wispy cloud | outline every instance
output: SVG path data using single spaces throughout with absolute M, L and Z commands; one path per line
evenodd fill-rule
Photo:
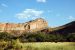
M 6 4 L 2 3 L 1 6 L 6 7 L 8 7 Z
M 44 11 L 32 9 L 25 9 L 23 12 L 16 14 L 16 17 L 18 17 L 18 19 L 29 19 L 27 18 L 35 19 L 43 16 Z
M 48 0 L 35 0 L 38 2 L 44 3 Z
M 72 21 L 75 21 L 75 18 L 73 16 L 69 16 L 68 19 Z

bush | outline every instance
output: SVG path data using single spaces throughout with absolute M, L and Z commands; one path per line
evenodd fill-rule
M 21 41 L 19 42 L 57 42 L 70 41 L 74 42 L 75 40 L 75 33 L 70 33 L 66 35 L 59 33 L 54 33 L 50 34 L 43 32 L 30 33 L 24 33 L 20 36 L 17 36 L 17 37 L 8 33 L 4 32 L 0 33 L 0 40 L 9 41 L 15 40 L 18 39 Z

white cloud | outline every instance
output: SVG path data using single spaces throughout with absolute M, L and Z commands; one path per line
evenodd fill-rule
M 23 12 L 16 14 L 16 18 L 17 17 L 20 19 L 28 19 L 29 18 L 34 19 L 39 18 L 43 16 L 44 11 L 37 10 L 33 9 L 25 9 Z
M 6 7 L 8 7 L 6 4 L 2 3 L 1 6 Z
M 37 0 L 37 2 L 40 2 L 45 3 L 47 1 L 45 0 Z
M 72 21 L 75 21 L 75 18 L 73 16 L 69 16 L 68 19 Z

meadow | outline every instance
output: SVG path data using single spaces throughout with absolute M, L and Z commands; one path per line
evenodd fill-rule
M 73 42 L 57 42 L 59 43 L 51 42 L 35 42 L 33 43 L 26 43 L 22 44 L 23 48 L 23 50 L 75 50 L 75 43 Z
M 8 46 L 7 44 L 6 46 L 8 47 L 4 47 L 3 49 L 0 48 L 0 50 L 71 50 L 75 50 L 75 42 L 56 42 L 58 43 L 52 42 L 31 42 L 21 43 L 18 41 L 16 42 L 14 42 Z

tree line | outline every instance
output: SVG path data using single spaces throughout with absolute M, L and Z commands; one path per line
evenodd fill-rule
M 6 32 L 2 32 L 1 34 L 0 32 L 0 40 L 9 41 L 16 40 L 17 39 L 21 40 L 19 41 L 24 43 L 25 42 L 75 42 L 75 33 L 71 33 L 64 35 L 66 34 L 56 33 L 48 33 L 42 32 L 28 33 L 23 33 L 23 34 L 19 36 L 15 36 L 11 34 Z

